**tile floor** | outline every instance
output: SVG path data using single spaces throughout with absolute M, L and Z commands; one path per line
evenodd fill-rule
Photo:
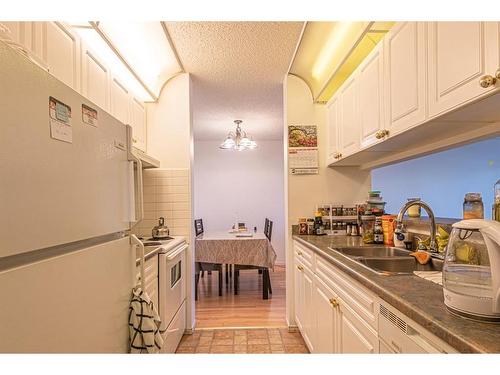
M 244 353 L 261 354 L 268 353 L 279 354 L 302 353 L 309 353 L 301 334 L 298 332 L 289 332 L 287 328 L 269 328 L 265 329 L 218 329 L 214 330 L 210 329 L 198 330 L 194 333 L 190 335 L 184 335 L 180 343 L 176 353 L 216 353 L 225 354 L 232 353 L 239 354 Z

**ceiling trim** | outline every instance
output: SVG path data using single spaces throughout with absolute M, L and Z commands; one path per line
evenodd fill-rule
M 166 38 L 173 52 L 178 64 L 179 65 L 181 69 L 181 73 L 186 73 L 186 71 L 181 60 L 174 43 L 171 37 L 166 24 L 164 21 L 160 21 L 161 24 Z M 167 80 L 168 81 L 164 83 L 166 83 L 169 81 Z
M 158 97 L 153 93 L 131 66 L 121 54 L 104 32 L 99 28 L 99 22 L 89 21 L 89 23 L 91 26 L 100 36 L 106 43 L 113 52 L 121 61 L 134 77 L 139 83 L 153 99 L 154 102 L 158 101 Z
M 290 74 L 291 67 L 292 67 L 294 62 L 299 48 L 302 41 L 303 36 L 308 23 L 306 20 L 303 24 L 303 26 L 297 42 L 295 47 L 293 55 L 287 70 L 287 74 Z
M 289 71 L 288 75 L 301 79 L 306 85 L 308 88 L 310 92 L 311 100 L 312 102 L 317 103 L 314 101 L 314 97 L 313 93 L 312 88 L 307 80 L 300 76 L 300 75 L 294 73 L 290 73 Z M 316 104 L 324 104 L 320 102 L 319 102 Z

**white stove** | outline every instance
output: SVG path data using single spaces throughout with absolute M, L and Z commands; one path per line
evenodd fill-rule
M 166 245 L 176 239 L 172 237 L 168 237 L 165 239 L 158 239 L 151 237 L 147 238 L 143 237 L 138 237 L 139 240 L 143 243 L 145 247 L 156 246 L 161 246 Z

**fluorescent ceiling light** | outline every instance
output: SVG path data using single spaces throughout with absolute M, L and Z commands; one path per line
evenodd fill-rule
M 160 22 L 136 22 L 114 21 L 103 21 L 98 23 L 98 27 L 111 41 L 120 54 L 133 69 L 147 87 L 158 97 L 163 86 L 168 79 L 181 72 L 182 70 L 170 45 Z

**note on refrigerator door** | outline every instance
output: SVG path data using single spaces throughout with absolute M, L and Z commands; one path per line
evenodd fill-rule
M 98 126 L 98 115 L 97 110 L 94 109 L 84 104 L 82 104 L 82 121 L 87 124 L 96 127 Z
M 49 97 L 49 120 L 51 136 L 54 139 L 70 143 L 72 143 L 72 136 L 71 113 L 71 107 L 52 97 Z

